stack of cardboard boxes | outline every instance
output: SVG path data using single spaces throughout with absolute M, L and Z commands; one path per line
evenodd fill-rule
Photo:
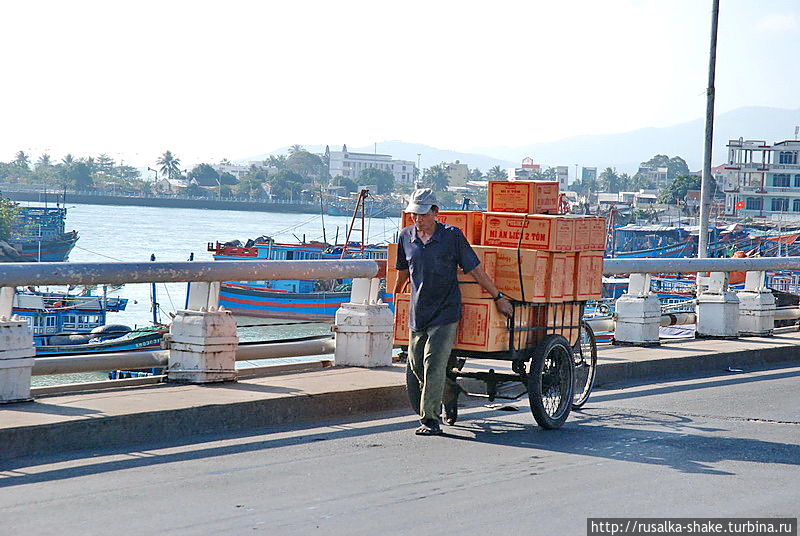
M 515 316 L 516 348 L 534 346 L 544 334 L 544 330 L 528 330 L 524 328 L 547 327 L 547 333 L 561 333 L 573 344 L 577 340 L 582 301 L 601 298 L 602 267 L 606 233 L 605 220 L 600 216 L 558 215 L 559 203 L 558 181 L 490 181 L 488 189 L 488 211 L 440 211 L 438 219 L 462 230 L 481 261 L 481 265 L 500 291 L 515 300 L 533 305 L 517 307 Z M 496 309 L 490 295 L 477 284 L 469 274 L 459 274 L 462 299 L 462 317 L 454 348 L 482 352 L 506 351 L 509 347 L 509 333 L 507 321 Z M 398 294 L 395 298 L 395 345 L 408 345 L 408 294 Z M 395 286 L 397 245 L 392 243 L 389 247 L 387 291 L 391 292 Z M 413 223 L 409 214 L 403 213 L 403 227 Z

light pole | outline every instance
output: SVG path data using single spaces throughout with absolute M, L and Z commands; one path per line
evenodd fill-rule
M 416 183 L 419 178 L 421 178 L 421 169 L 420 165 L 421 157 L 421 153 L 417 153 L 418 159 L 417 163 L 417 167 L 415 175 L 416 175 L 415 180 L 415 186 L 416 188 Z

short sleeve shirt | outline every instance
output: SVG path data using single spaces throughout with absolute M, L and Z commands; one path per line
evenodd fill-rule
M 417 237 L 416 228 L 413 224 L 403 229 L 399 235 L 396 267 L 399 271 L 409 269 L 411 286 L 411 303 L 409 313 L 409 322 L 411 330 L 418 331 L 434 326 L 447 324 L 459 321 L 461 314 L 461 299 L 457 276 L 458 266 L 467 274 L 481 263 L 459 228 L 436 222 L 436 229 L 426 244 Z

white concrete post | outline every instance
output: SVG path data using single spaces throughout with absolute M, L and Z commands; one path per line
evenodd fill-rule
M 17 319 L 9 320 L 3 315 L 0 319 L 0 403 L 14 402 L 31 400 L 30 391 L 30 381 L 33 364 L 33 358 L 35 354 L 32 335 L 27 323 Z
M 191 282 L 189 285 L 189 291 L 188 310 L 199 311 L 203 309 L 209 310 L 213 307 L 218 307 L 219 301 L 220 282 Z
M 333 328 L 335 335 L 335 365 L 370 367 L 390 366 L 392 362 L 392 342 L 394 318 L 388 304 L 378 303 L 379 279 L 354 279 L 350 303 L 344 303 L 337 311 Z
M 661 314 L 660 302 L 656 294 L 650 291 L 650 274 L 630 274 L 628 292 L 617 299 L 615 306 L 616 321 L 614 338 L 616 342 L 638 345 L 654 345 L 659 344 L 659 330 Z
M 697 322 L 696 333 L 698 337 L 714 337 L 735 338 L 738 334 L 739 308 L 739 300 L 735 292 L 730 291 L 728 287 L 729 274 L 725 272 L 711 272 L 707 289 L 698 294 L 696 311 L 697 315 Z
M 774 321 L 776 306 L 775 298 L 770 290 L 765 285 L 765 272 L 761 272 L 746 272 L 745 288 L 737 294 L 739 301 L 738 335 L 743 336 L 757 336 L 770 335 L 774 329 Z
M 12 318 L 12 315 L 14 298 L 16 290 L 16 287 L 0 287 L 0 317 Z
M 204 383 L 236 380 L 235 364 L 238 341 L 236 321 L 230 312 L 223 308 L 208 310 L 203 309 L 199 311 L 189 310 L 179 310 L 171 325 L 168 343 L 169 353 L 167 374 L 169 381 L 196 383 Z

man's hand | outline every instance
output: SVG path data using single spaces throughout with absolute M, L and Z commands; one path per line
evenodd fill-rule
M 513 311 L 513 307 L 509 299 L 505 296 L 495 301 L 495 305 L 498 311 L 502 314 L 507 317 L 511 317 Z

